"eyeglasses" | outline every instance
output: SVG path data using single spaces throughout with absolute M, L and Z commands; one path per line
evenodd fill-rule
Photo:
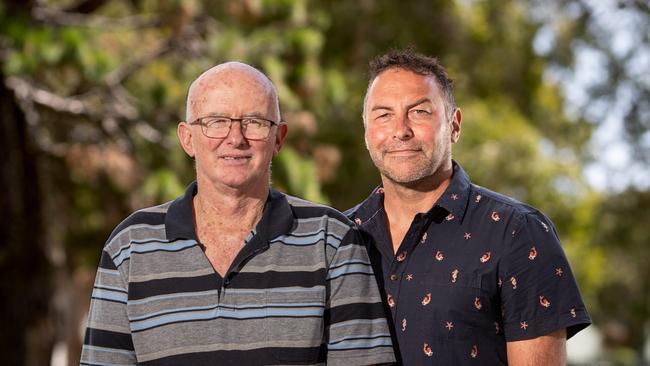
M 252 117 L 232 118 L 220 116 L 204 116 L 196 119 L 188 124 L 200 124 L 204 135 L 209 138 L 224 138 L 229 134 L 233 122 L 240 121 L 242 135 L 249 140 L 263 140 L 268 137 L 272 126 L 277 125 L 282 122 L 277 122 L 259 117 Z

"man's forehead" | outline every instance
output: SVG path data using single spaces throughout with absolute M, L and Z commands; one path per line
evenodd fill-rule
M 433 88 L 438 90 L 438 85 L 436 77 L 433 75 L 423 75 L 406 69 L 396 68 L 391 68 L 378 74 L 372 82 L 370 87 L 371 91 L 378 89 L 389 89 L 398 87 L 402 88 L 419 89 Z
M 249 65 L 237 62 L 229 62 L 214 67 L 206 71 L 197 78 L 189 88 L 187 102 L 187 119 L 195 118 L 197 114 L 202 114 L 207 105 L 218 107 L 214 104 L 224 103 L 229 106 L 245 104 L 254 104 L 262 108 L 266 107 L 271 108 L 277 103 L 277 94 L 271 81 L 263 73 Z
M 409 71 L 400 69 L 399 71 L 388 70 L 381 73 L 374 79 L 369 89 L 368 97 L 367 101 L 372 105 L 393 102 L 418 103 L 433 102 L 441 97 L 441 93 L 434 75 L 422 75 Z

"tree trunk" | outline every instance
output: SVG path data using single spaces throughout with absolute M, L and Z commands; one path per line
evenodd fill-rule
M 25 116 L 18 105 L 13 92 L 5 86 L 2 64 L 0 63 L 0 179 L 2 190 L 0 197 L 0 209 L 3 213 L 0 222 L 0 266 L 2 273 L 0 284 L 0 312 L 2 320 L 2 332 L 0 332 L 0 357 L 3 365 L 48 365 L 55 325 L 48 321 L 48 306 L 51 295 L 52 284 L 50 279 L 51 267 L 47 257 L 43 229 L 41 198 L 39 192 L 38 155 L 30 139 Z

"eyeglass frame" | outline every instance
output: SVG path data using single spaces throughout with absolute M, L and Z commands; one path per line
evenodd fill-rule
M 208 138 L 215 139 L 226 138 L 230 134 L 232 127 L 233 122 L 239 121 L 240 125 L 242 136 L 248 140 L 259 141 L 266 140 L 270 135 L 271 128 L 274 126 L 277 126 L 285 122 L 281 120 L 276 122 L 262 117 L 254 116 L 245 116 L 238 118 L 234 118 L 225 116 L 217 115 L 208 115 L 197 118 L 187 124 L 191 125 L 195 125 L 197 124 L 201 126 L 201 130 L 204 136 Z M 250 138 L 245 136 L 246 127 L 242 124 L 243 120 L 252 119 L 265 121 L 270 123 L 268 134 L 262 138 Z M 219 118 L 226 119 L 230 120 L 228 128 L 228 132 L 222 137 L 216 137 L 208 136 L 206 131 L 208 126 L 201 120 L 206 118 Z

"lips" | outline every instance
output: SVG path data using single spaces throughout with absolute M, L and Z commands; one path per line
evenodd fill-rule
M 386 155 L 397 157 L 407 157 L 419 154 L 423 150 L 419 149 L 390 149 L 392 150 L 387 150 L 383 153 Z
M 237 160 L 250 159 L 251 157 L 251 155 L 223 155 L 218 158 L 220 158 L 226 160 Z

